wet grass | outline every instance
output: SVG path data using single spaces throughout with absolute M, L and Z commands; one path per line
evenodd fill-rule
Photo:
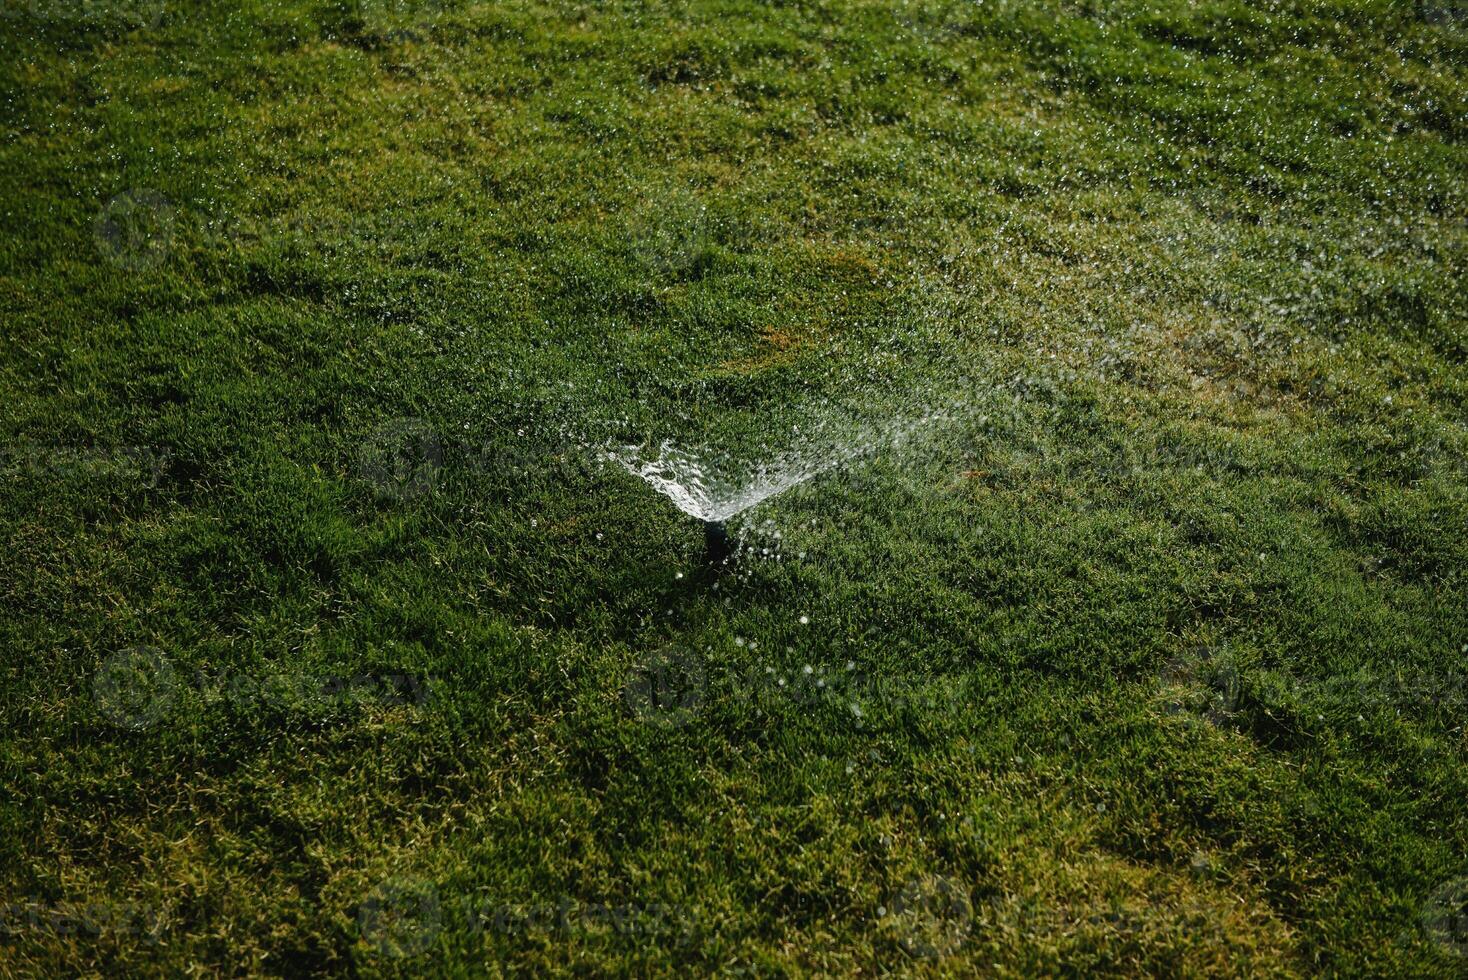
M 1455 4 L 1363 2 L 609 3 L 225 3 L 97 7 L 44 0 L 4 7 L 0 379 L 0 664 L 0 973 L 454 973 L 887 972 L 1455 975 L 1463 970 L 1468 828 L 1463 814 L 1468 487 L 1465 477 L 1465 15 Z M 669 437 L 755 453 L 816 416 L 865 423 L 935 403 L 956 416 L 919 445 L 831 472 L 747 515 L 739 571 L 713 579 L 699 569 L 700 530 L 586 447 Z

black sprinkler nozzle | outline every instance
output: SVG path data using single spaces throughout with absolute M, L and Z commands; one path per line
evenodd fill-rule
M 732 557 L 732 549 L 726 526 L 722 521 L 705 521 L 704 525 L 706 552 L 705 558 L 709 567 L 718 568 L 728 563 Z

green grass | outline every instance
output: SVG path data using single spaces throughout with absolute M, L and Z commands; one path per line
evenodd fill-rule
M 3 0 L 0 271 L 0 976 L 206 972 L 314 974 L 547 973 L 1462 975 L 1468 834 L 1464 723 L 1468 645 L 1467 13 L 1455 2 L 1040 0 L 609 4 L 384 0 L 177 4 Z M 742 532 L 758 553 L 717 581 L 699 573 L 699 528 L 582 444 L 667 438 L 725 446 L 745 460 L 778 448 L 787 426 L 835 411 L 855 426 L 937 403 L 956 415 L 907 454 L 883 452 L 762 505 Z

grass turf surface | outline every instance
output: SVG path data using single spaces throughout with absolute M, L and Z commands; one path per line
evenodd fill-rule
M 1466 968 L 1465 579 L 1465 18 L 1461 4 L 1360 2 L 613 3 L 87 4 L 5 0 L 3 147 L 0 630 L 0 974 L 234 971 L 299 973 L 548 972 L 1080 972 L 1456 975 Z M 699 529 L 583 445 L 674 436 L 756 454 L 776 430 L 837 407 L 859 425 L 936 401 L 962 410 L 917 450 L 877 454 L 759 507 L 741 533 L 755 552 L 717 583 L 698 573 Z

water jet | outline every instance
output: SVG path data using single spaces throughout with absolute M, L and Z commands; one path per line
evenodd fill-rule
M 758 462 L 731 461 L 727 453 L 694 453 L 665 440 L 654 450 L 636 446 L 608 447 L 601 451 L 601 459 L 614 462 L 671 501 L 678 510 L 702 523 L 705 542 L 705 565 L 714 570 L 731 564 L 736 550 L 728 532 L 727 521 L 766 500 L 847 463 L 885 449 L 895 449 L 951 414 L 929 410 L 881 423 L 834 433 L 818 422 L 813 428 L 825 437 L 798 444 L 769 460 Z

